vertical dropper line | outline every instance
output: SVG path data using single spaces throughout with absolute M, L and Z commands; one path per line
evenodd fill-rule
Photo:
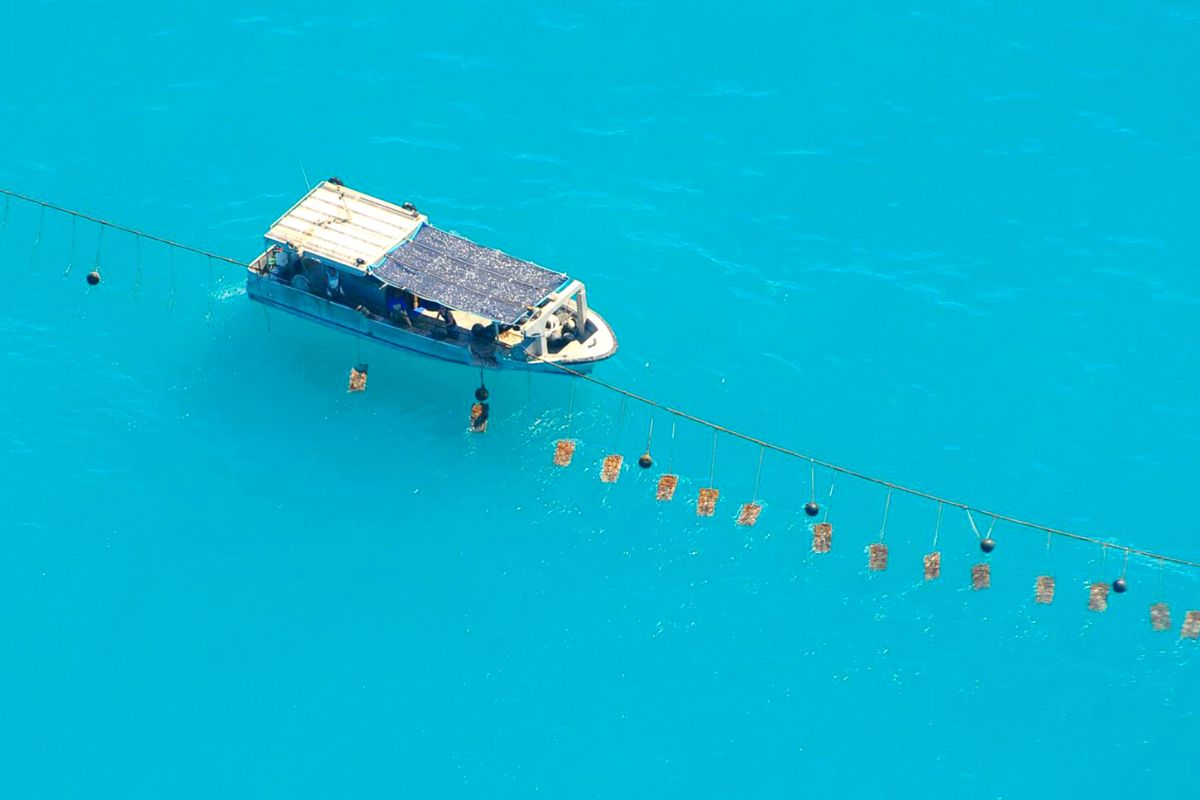
M 567 434 L 569 435 L 572 423 L 575 394 L 577 379 L 571 377 L 570 386 L 569 401 L 567 423 Z
M 68 276 L 72 268 L 76 249 L 76 240 L 77 218 L 71 214 L 71 243 L 69 257 L 67 265 L 64 271 L 64 277 Z
M 38 225 L 34 240 L 30 254 L 30 266 L 32 269 L 35 265 L 36 258 L 43 233 L 44 227 L 45 209 L 44 205 L 39 204 L 39 214 Z
M 765 455 L 765 448 L 760 446 L 760 455 L 757 466 L 756 479 L 752 499 L 752 503 L 757 503 L 757 497 L 760 487 L 762 469 Z
M 675 442 L 677 418 L 672 417 L 672 424 L 667 469 L 667 473 L 672 473 L 673 463 L 673 454 Z
M 879 538 L 880 542 L 882 542 L 884 538 L 888 516 L 890 508 L 890 503 L 892 495 L 892 489 L 889 487 L 885 501 L 885 505 Z
M 140 291 L 142 276 L 142 238 L 140 233 L 135 235 L 135 280 L 133 292 L 135 299 Z
M 173 310 L 176 294 L 176 278 L 174 262 L 174 253 L 175 251 L 173 246 L 168 245 L 168 257 L 170 280 L 170 293 L 168 303 L 168 310 Z
M 205 320 L 210 326 L 213 320 L 214 312 L 215 293 L 213 267 L 212 262 L 212 255 L 206 257 L 208 277 L 208 297 L 207 310 Z
M 966 508 L 965 511 L 969 521 L 972 530 L 978 539 L 982 538 L 981 534 L 980 534 L 972 515 L 970 508 Z
M 713 488 L 715 480 L 715 463 L 717 444 L 717 432 L 714 430 L 712 452 L 710 462 L 710 479 L 708 488 Z
M 937 547 L 940 530 L 940 526 L 942 519 L 944 504 L 939 503 L 935 528 L 931 550 L 936 551 Z
M 93 269 L 99 271 L 101 260 L 103 240 L 103 236 L 106 226 L 100 224 L 98 233 L 95 262 Z

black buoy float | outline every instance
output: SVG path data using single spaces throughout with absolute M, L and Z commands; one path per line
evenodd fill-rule
M 98 270 L 93 270 L 87 274 L 86 279 L 87 283 L 92 286 L 95 286 L 99 284 L 102 279 Z
M 1125 593 L 1128 587 L 1125 578 L 1121 577 L 1113 581 L 1112 586 L 1113 591 L 1117 593 Z
M 652 458 L 647 451 L 638 458 L 638 466 L 646 470 L 652 466 L 653 462 Z
M 485 386 L 482 385 L 476 389 L 474 393 L 475 399 L 481 402 L 488 400 L 489 393 Z
M 985 553 L 989 553 L 993 551 L 996 545 L 994 540 L 989 537 L 981 540 L 980 545 L 981 550 Z
M 817 516 L 820 511 L 820 505 L 814 501 L 811 501 L 805 504 L 804 509 L 805 513 L 811 517 Z

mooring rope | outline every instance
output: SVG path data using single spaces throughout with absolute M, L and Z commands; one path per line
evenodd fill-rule
M 174 248 L 187 251 L 213 259 L 242 267 L 247 265 L 241 261 L 214 253 L 151 234 L 77 211 L 53 204 L 42 200 L 7 189 L 0 188 L 0 192 L 6 196 L 24 201 L 38 206 L 42 208 L 65 214 L 71 217 L 86 220 L 96 224 L 155 241 Z
M 823 460 L 730 428 L 629 391 L 558 363 L 535 356 L 530 356 L 540 362 L 605 389 L 720 433 L 743 440 L 791 457 L 809 461 L 812 465 L 916 497 L 963 510 L 970 516 L 972 511 L 992 518 L 992 525 L 1001 521 L 1017 526 L 1120 551 L 1145 558 L 1200 569 L 1200 562 L 1106 541 L 1102 539 L 1026 520 L 1007 514 L 985 510 L 967 503 L 943 497 Z

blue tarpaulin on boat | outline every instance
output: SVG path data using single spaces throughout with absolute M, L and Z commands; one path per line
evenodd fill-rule
M 414 237 L 394 249 L 370 272 L 384 282 L 455 309 L 472 313 L 503 323 L 513 323 L 532 306 L 536 306 L 565 281 L 568 276 L 510 256 L 500 251 L 476 245 L 468 240 L 427 224 L 422 226 Z

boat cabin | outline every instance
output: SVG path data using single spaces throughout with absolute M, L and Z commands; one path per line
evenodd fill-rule
M 386 344 L 451 361 L 501 367 L 553 369 L 551 361 L 579 371 L 614 354 L 618 343 L 609 325 L 589 307 L 585 284 L 567 275 L 477 244 L 452 232 L 436 227 L 410 203 L 396 205 L 348 188 L 335 178 L 319 183 L 270 227 L 265 236 L 266 250 L 249 267 L 247 288 L 252 299 Z

